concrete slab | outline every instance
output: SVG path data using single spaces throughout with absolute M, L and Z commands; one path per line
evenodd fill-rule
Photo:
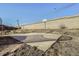
M 31 46 L 35 46 L 39 48 L 38 49 L 45 51 L 56 41 L 43 41 L 45 42 L 40 42 L 28 43 L 27 44 Z
M 50 39 L 57 39 L 62 35 L 60 34 L 46 34 L 42 36 L 45 38 Z
M 25 33 L 23 37 L 23 35 L 21 36 L 22 35 L 16 36 L 11 36 L 14 38 L 21 41 L 22 42 L 36 42 L 49 41 L 55 41 L 62 35 L 60 34 L 52 34 L 40 33 L 32 33 L 29 35 L 30 34 L 26 35 L 28 34 L 25 35 Z

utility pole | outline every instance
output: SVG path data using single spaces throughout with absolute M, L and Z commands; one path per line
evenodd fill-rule
M 17 31 L 21 31 L 20 22 L 19 24 L 19 19 L 17 19 L 17 26 L 19 30 Z
M 3 34 L 3 29 L 2 18 L 0 18 L 0 22 L 1 28 L 1 37 Z
M 19 20 L 17 18 L 17 25 L 19 29 L 20 27 Z

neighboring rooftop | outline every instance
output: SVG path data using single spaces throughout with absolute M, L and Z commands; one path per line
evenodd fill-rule
M 3 30 L 11 30 L 18 29 L 18 28 L 11 26 L 4 25 L 0 25 L 0 31 Z

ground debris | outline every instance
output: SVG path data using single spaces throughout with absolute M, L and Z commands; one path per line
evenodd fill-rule
M 46 50 L 44 56 L 79 56 L 79 40 L 74 38 L 74 39 L 72 37 L 69 36 L 66 36 L 66 35 L 65 36 L 61 36 L 54 44 L 51 45 L 50 48 L 47 51 Z M 75 41 L 74 41 L 75 40 Z
M 25 41 L 25 43 L 16 44 L 14 45 L 15 44 L 11 44 L 12 46 L 11 45 L 10 48 L 7 49 L 10 49 L 11 47 L 14 46 L 12 49 L 12 50 L 8 50 L 6 51 L 6 48 L 5 50 L 3 49 L 4 50 L 3 53 L 5 51 L 7 52 L 3 54 L 1 55 L 6 56 L 79 56 L 79 38 L 72 36 L 67 35 L 63 35 L 57 39 L 56 42 L 52 43 L 52 45 L 45 51 L 43 51 L 40 49 L 37 48 L 39 47 L 33 46 L 28 45 Z M 1 47 L 3 47 L 2 45 Z M 16 45 L 17 47 L 15 47 Z M 15 50 L 15 48 L 16 48 L 16 49 Z M 1 53 L 1 50 L 0 52 Z
M 34 46 L 35 47 L 32 47 L 29 45 L 23 43 L 21 47 L 20 47 L 16 50 L 8 55 L 13 56 L 42 56 L 42 55 L 44 52 L 43 51 L 38 49 L 38 48 Z

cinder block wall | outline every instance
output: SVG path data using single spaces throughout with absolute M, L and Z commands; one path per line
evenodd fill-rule
M 46 22 L 46 28 L 49 29 L 59 29 L 61 25 L 65 25 L 65 27 L 69 28 L 67 29 L 72 29 L 79 28 L 79 16 L 72 16 L 70 17 L 65 17 L 57 19 L 53 19 L 49 21 Z M 38 23 L 27 25 L 21 26 L 23 30 L 24 29 L 45 29 L 45 24 L 41 22 L 42 23 Z

